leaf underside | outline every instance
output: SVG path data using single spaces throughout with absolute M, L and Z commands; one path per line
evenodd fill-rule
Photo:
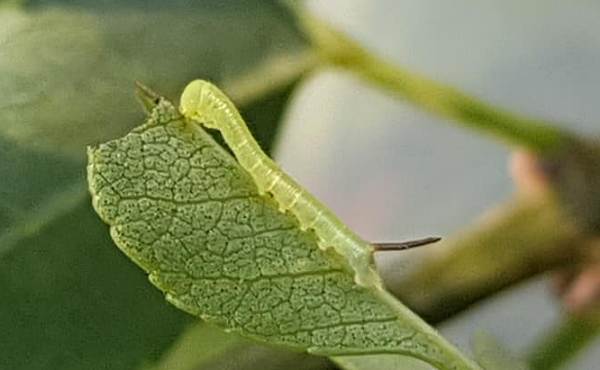
M 352 274 L 336 254 L 318 249 L 315 233 L 302 231 L 294 217 L 280 212 L 274 200 L 259 194 L 251 178 L 224 149 L 200 128 L 187 124 L 170 103 L 162 99 L 146 123 L 122 138 L 89 149 L 88 179 L 97 212 L 110 226 L 111 234 L 118 247 L 147 272 L 152 283 L 165 293 L 169 301 L 181 309 L 243 335 L 324 355 L 375 353 L 407 354 L 437 364 L 447 363 L 427 334 L 418 331 L 410 320 L 399 315 L 369 290 L 355 285 Z

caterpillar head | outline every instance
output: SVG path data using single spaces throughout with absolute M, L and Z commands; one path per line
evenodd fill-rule
M 216 88 L 210 82 L 203 80 L 194 80 L 186 86 L 181 96 L 180 103 L 180 111 L 183 116 L 196 122 L 208 128 L 216 128 L 213 99 L 214 100 L 212 91 Z

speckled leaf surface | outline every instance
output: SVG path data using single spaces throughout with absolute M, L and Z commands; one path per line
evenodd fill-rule
M 301 231 L 292 215 L 280 213 L 274 199 L 259 195 L 253 181 L 234 159 L 197 126 L 186 124 L 172 105 L 164 100 L 154 110 L 148 122 L 122 138 L 89 149 L 88 179 L 96 211 L 110 226 L 111 235 L 118 246 L 149 274 L 151 282 L 164 292 L 171 303 L 190 313 L 250 337 L 326 355 L 373 353 L 398 353 L 418 357 L 445 368 L 459 368 L 428 332 L 424 332 L 413 316 L 405 316 L 372 291 L 355 285 L 352 274 L 337 254 L 319 250 L 314 233 Z

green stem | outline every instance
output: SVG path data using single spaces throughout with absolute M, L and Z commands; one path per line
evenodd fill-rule
M 524 117 L 493 106 L 466 94 L 452 87 L 445 85 L 404 69 L 386 61 L 371 53 L 349 37 L 326 24 L 297 9 L 301 24 L 325 63 L 343 68 L 354 73 L 370 83 L 430 112 L 459 123 L 466 127 L 496 136 L 511 144 L 525 147 L 540 153 L 545 153 L 559 148 L 569 138 L 569 134 L 541 120 Z
M 562 213 L 554 201 L 547 199 L 532 200 L 518 197 L 487 214 L 468 231 L 445 242 L 444 253 L 437 254 L 426 260 L 421 268 L 408 276 L 397 277 L 388 276 L 388 285 L 393 293 L 429 323 L 438 323 L 464 310 L 473 304 L 511 285 L 561 265 L 570 263 L 576 258 L 577 246 L 583 244 L 584 238 Z
M 546 370 L 559 369 L 579 353 L 594 339 L 600 334 L 600 318 L 596 316 L 585 317 L 569 317 L 548 334 L 544 335 L 542 340 L 534 349 L 529 356 L 530 370 Z

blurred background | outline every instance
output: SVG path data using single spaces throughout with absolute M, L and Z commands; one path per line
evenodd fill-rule
M 272 360 L 271 368 L 290 368 L 301 361 L 312 369 L 331 369 L 327 360 L 280 351 L 227 337 L 219 330 L 204 327 L 198 320 L 165 303 L 163 294 L 148 283 L 146 275 L 114 246 L 106 227 L 92 210 L 85 177 L 86 146 L 118 137 L 144 121 L 144 114 L 134 99 L 134 81 L 138 79 L 174 101 L 188 82 L 198 77 L 211 80 L 230 93 L 266 150 L 273 149 L 275 159 L 364 239 L 377 242 L 400 241 L 427 236 L 451 237 L 513 196 L 515 189 L 508 171 L 510 151 L 497 141 L 461 128 L 368 85 L 346 72 L 329 68 L 308 73 L 315 65 L 314 52 L 289 11 L 276 1 L 250 0 L 161 1 L 157 0 L 0 0 L 0 334 L 0 369 L 22 370 L 133 369 L 253 369 Z M 600 74 L 600 3 L 593 1 L 485 0 L 473 1 L 399 0 L 359 1 L 305 1 L 311 11 L 385 59 L 509 110 L 552 121 L 580 134 L 598 134 Z M 541 276 L 504 291 L 441 324 L 441 332 L 468 353 L 474 332 L 489 332 L 516 354 L 522 354 L 565 315 L 560 303 L 549 288 L 549 276 Z M 377 254 L 377 263 L 386 281 L 395 282 L 418 268 L 426 256 L 442 254 L 443 244 L 406 252 Z M 575 370 L 600 369 L 600 343 L 598 339 L 566 367 Z M 184 368 L 171 365 L 169 351 L 187 343 L 189 356 L 203 363 Z M 284 121 L 274 147 L 270 147 L 281 113 Z
M 497 142 L 460 128 L 376 90 L 349 74 L 332 71 L 318 74 L 306 82 L 297 93 L 288 112 L 283 132 L 275 150 L 276 159 L 304 185 L 317 195 L 360 235 L 370 241 L 397 241 L 430 235 L 448 236 L 507 198 L 515 190 L 508 172 L 509 150 Z M 600 120 L 599 88 L 600 42 L 600 4 L 592 1 L 571 2 L 553 1 L 433 1 L 411 0 L 347 1 L 308 1 L 310 9 L 369 47 L 372 51 L 412 70 L 449 84 L 510 110 L 559 122 L 568 122 L 568 128 L 581 133 L 597 132 Z M 518 354 L 560 316 L 561 306 L 549 289 L 548 278 L 537 278 L 501 294 L 442 325 L 442 332 L 467 350 L 472 333 L 481 330 L 490 332 Z M 379 255 L 378 264 L 388 279 L 412 267 L 406 260 L 426 251 Z M 597 369 L 600 362 L 600 340 L 567 367 L 574 369 Z

